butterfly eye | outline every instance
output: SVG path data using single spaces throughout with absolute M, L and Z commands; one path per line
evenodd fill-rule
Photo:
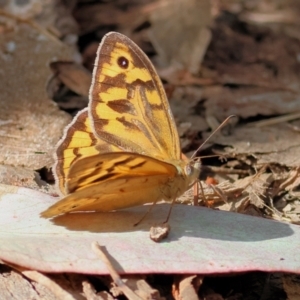
M 120 68 L 121 67 L 123 69 L 127 69 L 129 65 L 129 63 L 128 59 L 122 56 L 118 58 L 117 62 Z
M 201 162 L 202 161 L 199 160 L 195 161 L 194 168 L 198 170 L 202 169 L 201 168 Z
M 186 165 L 185 167 L 185 171 L 186 175 L 190 175 L 192 173 L 192 169 L 190 165 Z

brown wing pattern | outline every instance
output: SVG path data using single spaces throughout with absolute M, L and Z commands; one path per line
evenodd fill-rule
M 68 175 L 70 167 L 80 158 L 97 154 L 106 152 L 119 151 L 119 149 L 100 140 L 95 138 L 88 117 L 87 109 L 84 109 L 77 114 L 69 125 L 65 129 L 62 139 L 59 141 L 55 155 L 55 160 L 56 162 L 53 168 L 56 182 L 61 193 L 65 195 L 66 193 L 65 185 Z
M 99 155 L 84 157 L 76 162 L 71 168 L 69 173 L 70 175 L 67 184 L 68 192 L 72 193 L 90 185 L 100 183 L 104 181 L 113 180 L 120 178 L 128 178 L 126 179 L 142 176 L 152 176 L 168 174 L 170 178 L 174 177 L 177 173 L 177 169 L 174 165 L 160 161 L 150 157 L 128 152 L 120 152 L 118 153 L 107 153 Z

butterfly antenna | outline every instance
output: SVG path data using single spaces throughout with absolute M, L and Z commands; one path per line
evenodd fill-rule
M 197 149 L 193 154 L 191 158 L 191 159 L 195 158 L 195 157 L 197 153 L 209 140 L 213 135 L 223 127 L 225 127 L 223 126 L 227 124 L 226 123 L 232 118 L 237 116 L 234 115 L 232 115 L 228 117 L 215 129 L 208 137 Z

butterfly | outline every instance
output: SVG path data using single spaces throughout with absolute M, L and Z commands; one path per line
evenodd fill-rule
M 87 108 L 80 111 L 66 128 L 63 136 L 56 148 L 54 171 L 57 186 L 62 198 L 42 213 L 41 217 L 50 218 L 60 214 L 78 211 L 100 211 L 104 212 L 151 203 L 155 203 L 160 200 L 173 201 L 185 192 L 197 181 L 200 171 L 200 163 L 198 159 L 185 160 L 181 158 L 180 142 L 175 122 L 161 81 L 154 67 L 146 55 L 131 39 L 117 32 L 110 32 L 104 36 L 98 48 L 89 95 L 89 103 Z

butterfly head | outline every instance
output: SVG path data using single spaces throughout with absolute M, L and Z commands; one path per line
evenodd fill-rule
M 194 183 L 194 182 L 198 180 L 200 173 L 201 166 L 201 162 L 199 157 L 194 157 L 196 158 L 191 159 L 188 164 L 185 165 L 184 171 L 186 175 L 189 180 L 190 185 Z

